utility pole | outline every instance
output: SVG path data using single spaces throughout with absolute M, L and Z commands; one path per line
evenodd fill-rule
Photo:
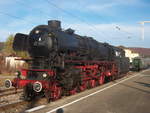
M 146 23 L 150 23 L 150 21 L 140 21 L 142 22 L 138 22 L 142 25 L 141 28 L 141 39 L 144 40 L 144 24 Z

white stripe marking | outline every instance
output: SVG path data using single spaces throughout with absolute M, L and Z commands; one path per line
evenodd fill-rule
M 31 109 L 26 110 L 25 112 L 32 112 L 43 108 L 47 105 L 40 105 L 42 106 L 38 106 Z
M 67 104 L 63 105 L 53 109 L 50 111 L 49 111 L 45 113 L 50 113 L 54 112 L 59 109 L 62 108 L 69 106 L 77 102 L 87 98 L 96 94 L 103 91 L 115 86 L 125 81 L 137 76 L 141 74 L 142 73 L 139 73 L 135 75 L 121 81 L 119 81 L 119 82 L 112 85 L 99 90 L 86 96 L 80 98 Z M 143 70 L 145 71 L 141 71 L 144 72 L 148 70 Z

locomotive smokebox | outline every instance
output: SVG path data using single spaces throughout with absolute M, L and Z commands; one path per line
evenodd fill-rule
M 49 21 L 48 22 L 48 26 L 53 29 L 57 29 L 60 30 L 61 28 L 61 21 L 55 20 L 51 20 Z

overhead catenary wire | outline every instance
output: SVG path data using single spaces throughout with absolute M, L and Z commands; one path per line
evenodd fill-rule
M 112 26 L 114 29 L 117 29 L 123 33 L 123 32 L 129 35 L 135 36 L 135 34 L 124 29 L 122 29 L 121 25 L 115 24 Z M 108 19 L 106 19 L 105 18 L 105 22 L 107 20 L 108 23 L 112 22 Z M 132 37 L 127 37 L 128 39 Z M 102 17 L 100 16 L 98 15 L 98 17 Z
M 4 15 L 14 19 L 16 20 L 20 20 L 25 22 L 29 24 L 32 23 L 33 24 L 32 20 L 31 22 L 26 20 L 25 19 L 15 15 L 2 11 L 0 11 L 0 15 Z M 23 5 L 23 4 L 22 3 L 22 5 Z
M 19 0 L 15 0 L 17 4 L 21 5 L 25 7 L 27 7 L 33 9 L 38 9 L 33 7 L 32 7 L 27 4 L 26 3 Z M 49 17 L 49 13 L 47 13 L 43 11 L 38 8 L 39 9 L 35 11 L 40 12 L 40 14 L 44 14 L 45 16 Z
M 107 34 L 99 30 L 97 30 L 97 28 L 92 24 L 87 23 L 85 20 L 79 17 L 78 16 L 71 13 L 67 11 L 62 8 L 57 6 L 57 5 L 52 2 L 48 1 L 50 0 L 44 0 L 54 7 L 67 14 L 73 17 L 74 17 L 82 22 L 86 24 L 90 27 L 93 32 L 94 29 L 94 33 L 96 30 L 96 34 L 99 36 L 100 36 L 99 33 L 100 32 L 104 35 L 102 36 L 106 36 L 112 38 L 114 37 L 110 36 L 108 35 L 110 34 Z M 128 34 L 133 35 L 132 33 L 123 31 L 124 32 Z M 128 35 L 128 40 L 130 38 Z
M 88 23 L 83 19 L 78 16 L 71 13 L 67 11 L 62 8 L 57 6 L 57 5 L 53 3 L 48 0 L 45 0 L 45 1 L 54 7 L 69 15 L 76 18 L 77 19 L 81 21 L 89 26 L 91 30 L 95 32 L 96 31 L 95 35 L 96 33 L 99 37 L 100 36 L 99 33 L 99 31 L 102 35 L 103 33 L 103 36 L 112 37 L 107 35 L 109 34 L 106 34 L 103 32 L 99 30 L 97 30 L 97 28 L 93 25 Z M 22 5 L 22 6 L 34 9 L 34 8 L 29 6 L 29 5 L 24 3 L 24 2 L 18 0 L 15 0 L 18 4 Z M 15 18 L 20 20 L 24 20 L 22 18 L 12 15 L 6 13 L 5 15 Z M 41 13 L 42 14 L 44 14 L 49 17 L 48 13 L 45 12 L 39 9 L 37 11 Z
M 0 14 L 8 16 L 12 18 L 14 18 L 20 20 L 25 20 L 17 16 L 4 12 L 0 11 Z
M 98 29 L 96 27 L 91 24 L 87 23 L 84 19 L 82 19 L 76 15 L 73 14 L 67 11 L 62 8 L 57 6 L 57 5 L 53 3 L 48 0 L 45 0 L 47 3 L 54 7 L 58 9 L 64 13 L 66 13 L 66 14 L 76 18 L 77 19 L 82 22 L 86 24 L 90 27 L 91 30 L 95 32 L 95 29 L 96 31 L 96 32 L 97 35 L 100 36 L 99 33 L 100 32 L 104 35 L 102 36 L 106 36 L 106 34 L 104 32 L 100 31 L 96 30 L 96 29 Z M 109 37 L 109 36 L 108 35 L 108 37 Z
M 0 11 L 0 14 L 10 17 L 14 19 L 20 20 L 25 22 L 29 24 L 31 24 L 32 23 L 33 25 L 33 21 L 25 20 L 25 19 L 18 16 L 13 15 L 9 13 L 2 11 Z M 26 7 L 29 7 L 28 5 L 18 0 L 15 0 L 18 4 Z M 45 13 L 45 12 L 38 9 L 39 12 L 43 14 L 46 14 L 48 16 L 49 16 L 48 13 Z M 33 9 L 33 7 L 30 7 L 31 8 Z M 37 24 L 37 23 L 36 22 L 36 24 Z
M 119 26 L 120 27 L 122 32 L 135 36 L 133 33 L 129 32 L 126 30 L 122 30 L 122 29 L 121 25 L 114 24 L 112 27 L 112 29 L 117 29 L 114 27 Z M 104 18 L 104 17 L 99 15 L 99 13 L 96 13 L 96 15 L 99 19 L 100 20 L 107 21 L 105 22 L 111 23 L 112 19 L 111 21 L 109 18 Z M 110 35 L 110 34 L 113 35 L 110 33 L 106 35 Z M 79 0 L 75 1 L 77 2 L 78 1 L 79 3 Z M 95 14 L 93 11 L 92 14 Z M 111 37 L 112 36 L 110 36 L 110 37 Z
M 25 19 L 18 16 L 13 15 L 6 12 L 0 11 L 0 14 L 3 15 L 10 17 L 14 19 L 20 20 L 25 22 L 29 24 L 31 24 L 32 23 L 33 25 L 33 22 L 26 20 Z
M 27 4 L 21 1 L 17 0 L 15 0 L 17 4 L 21 5 L 25 7 L 26 7 L 33 9 L 37 9 L 32 7 L 31 7 Z M 45 16 L 50 17 L 49 14 L 50 13 L 47 13 L 39 9 L 37 10 L 35 10 L 41 13 L 42 14 L 47 15 Z M 85 32 L 85 34 L 86 34 L 86 33 Z
M 117 29 L 120 31 L 130 34 L 133 34 L 123 29 L 118 26 L 116 26 L 116 30 Z
M 101 16 L 97 14 L 95 15 L 100 18 L 98 19 L 101 20 L 105 21 L 109 23 L 111 23 L 111 20 L 108 18 L 104 18 Z M 135 36 L 134 34 L 129 32 L 125 30 L 122 31 L 122 28 L 121 31 L 128 34 Z M 114 28 L 114 27 L 118 26 L 122 26 L 120 25 L 114 24 L 112 27 L 113 30 Z M 113 35 L 109 32 L 110 33 L 106 35 Z M 80 1 L 78 0 L 75 2 Z M 111 36 L 110 36 L 108 37 L 113 37 Z M 92 13 L 93 13 L 93 12 L 92 11 Z M 115 29 L 116 29 L 116 28 L 115 27 Z M 128 38 L 129 38 L 129 37 L 128 36 Z
M 128 38 L 132 38 L 132 36 L 138 37 L 136 36 L 132 33 L 125 30 L 121 28 L 119 27 L 121 26 L 115 26 L 115 28 L 123 33 L 125 33 L 131 36 L 128 36 Z
M 69 12 L 58 6 L 52 2 L 48 0 L 44 0 L 52 6 L 60 10 L 68 15 L 69 15 L 76 18 L 77 19 L 82 22 L 88 25 L 91 30 L 95 32 L 95 35 L 96 33 L 99 37 L 101 35 L 98 33 L 102 33 L 100 34 L 106 37 L 107 36 L 107 37 L 111 37 L 112 39 L 112 36 L 108 36 L 109 35 L 99 30 L 96 29 L 98 28 L 94 27 L 96 26 L 87 22 L 83 19 L 76 15 Z M 2 14 L 10 17 L 16 19 L 25 21 L 31 23 L 31 22 L 26 20 L 22 18 L 5 12 L 1 12 L 0 10 L 0 14 Z M 21 5 L 29 8 L 29 7 L 33 9 L 35 8 L 31 7 L 27 4 L 21 1 L 17 0 L 15 0 L 17 3 Z M 49 16 L 49 14 L 39 9 L 37 11 L 41 13 L 39 14 L 43 14 L 47 16 L 48 18 Z M 125 33 L 132 34 L 128 32 L 127 32 Z

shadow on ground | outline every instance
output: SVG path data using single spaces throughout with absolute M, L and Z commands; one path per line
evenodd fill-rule
M 148 83 L 140 82 L 134 81 L 134 82 L 146 87 L 150 87 L 150 84 Z
M 132 86 L 125 84 L 121 83 L 119 84 L 129 88 L 135 89 L 142 92 L 149 93 L 150 93 L 150 91 L 145 90 Z

